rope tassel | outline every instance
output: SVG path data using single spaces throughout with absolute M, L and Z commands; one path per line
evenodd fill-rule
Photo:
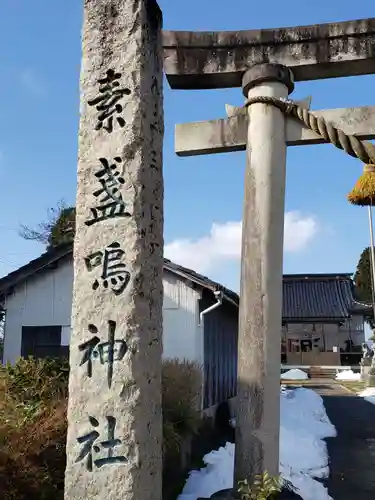
M 375 199 L 375 164 L 368 164 L 364 166 L 363 174 L 359 178 L 351 192 L 348 194 L 347 198 L 349 202 L 355 205 L 362 206 L 373 206 Z

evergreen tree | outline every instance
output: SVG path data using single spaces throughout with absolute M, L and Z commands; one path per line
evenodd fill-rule
M 4 335 L 4 329 L 5 311 L 1 308 L 3 307 L 1 303 L 0 306 L 0 365 L 3 359 Z
M 354 280 L 356 293 L 356 297 L 359 301 L 371 304 L 373 303 L 372 290 L 371 265 L 370 247 L 366 247 L 363 251 L 358 262 L 356 271 L 354 276 Z M 374 329 L 375 327 L 375 320 L 371 317 L 366 318 L 371 328 Z
M 372 289 L 371 272 L 370 249 L 369 247 L 366 247 L 361 254 L 354 277 L 354 281 L 356 286 L 356 291 L 358 300 L 369 303 L 372 303 Z

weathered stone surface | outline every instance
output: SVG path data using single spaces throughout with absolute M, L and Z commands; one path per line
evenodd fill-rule
M 178 156 L 190 156 L 239 151 L 244 151 L 246 147 L 248 119 L 245 115 L 231 118 L 179 124 L 175 127 L 175 150 Z M 312 113 L 317 116 L 321 116 L 348 134 L 355 134 L 362 139 L 375 139 L 375 105 L 366 107 L 329 109 L 325 110 L 313 110 Z M 295 119 L 287 118 L 286 125 L 286 140 L 288 146 L 321 144 L 326 142 L 318 135 L 307 128 Z
M 375 18 L 316 25 L 262 30 L 210 32 L 191 32 L 165 31 L 163 35 L 164 57 L 164 66 L 170 86 L 176 89 L 203 89 L 233 87 L 240 87 L 243 74 L 251 65 L 270 62 L 282 64 L 292 69 L 296 81 L 301 81 L 346 76 L 362 75 L 375 73 Z
M 372 364 L 361 363 L 360 370 L 361 375 L 361 379 L 362 381 L 366 381 L 368 380 L 368 376 L 371 365 Z
M 293 92 L 295 87 L 293 74 L 289 68 L 280 64 L 273 64 L 264 63 L 260 64 L 256 64 L 246 71 L 242 79 L 242 90 L 246 100 L 251 89 L 255 86 L 269 82 L 279 82 L 287 86 L 289 95 Z
M 71 339 L 66 481 L 65 500 L 161 500 L 162 441 L 161 398 L 163 210 L 162 145 L 163 135 L 161 13 L 155 0 L 84 0 L 83 54 L 81 78 L 81 114 L 79 146 L 76 237 L 74 252 L 74 283 Z
M 249 118 L 247 160 L 245 175 L 242 239 L 238 346 L 236 428 L 235 435 L 235 484 L 246 478 L 251 481 L 253 476 L 267 472 L 274 477 L 279 474 L 280 383 L 280 342 L 274 342 L 275 335 L 281 334 L 282 312 L 282 274 L 286 163 L 285 118 L 278 108 L 256 103 L 248 108 Z M 289 86 L 278 80 L 259 84 L 249 89 L 248 99 L 263 96 L 287 99 Z
M 371 366 L 372 360 L 371 358 L 362 358 L 360 362 L 360 365 L 365 367 L 370 366 Z

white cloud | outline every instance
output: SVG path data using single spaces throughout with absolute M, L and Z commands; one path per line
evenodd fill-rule
M 297 211 L 293 211 L 285 213 L 284 234 L 284 250 L 288 252 L 298 252 L 304 249 L 309 244 L 316 234 L 318 230 L 318 224 L 316 218 L 312 216 L 304 216 Z
M 34 70 L 30 69 L 24 69 L 19 76 L 19 80 L 21 85 L 28 93 L 33 95 L 39 97 L 45 94 L 45 86 L 43 82 L 35 72 Z
M 239 261 L 241 252 L 241 241 L 242 225 L 241 221 L 230 221 L 222 224 L 214 223 L 208 235 L 196 240 L 186 238 L 175 240 L 165 246 L 165 257 L 177 263 L 193 269 L 198 272 L 206 273 L 213 270 L 223 263 L 230 261 Z M 292 211 L 285 214 L 284 237 L 284 248 L 285 252 L 299 252 L 306 248 L 318 231 L 318 223 L 314 216 L 303 216 L 299 211 Z

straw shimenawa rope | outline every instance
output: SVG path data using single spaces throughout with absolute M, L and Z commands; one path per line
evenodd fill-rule
M 363 173 L 352 190 L 347 196 L 348 201 L 354 205 L 363 206 L 375 206 L 375 145 L 367 141 L 361 141 L 357 136 L 345 133 L 326 120 L 322 117 L 317 117 L 307 110 L 292 101 L 278 99 L 274 97 L 259 96 L 247 100 L 244 107 L 250 106 L 253 104 L 260 103 L 272 105 L 276 107 L 286 114 L 302 122 L 308 128 L 324 139 L 353 157 L 360 159 L 365 165 Z
M 276 107 L 286 114 L 303 122 L 305 126 L 338 148 L 343 150 L 351 156 L 359 159 L 366 164 L 375 164 L 375 145 L 367 141 L 361 141 L 357 136 L 344 133 L 344 132 L 325 120 L 323 117 L 317 117 L 307 110 L 302 108 L 295 103 L 291 101 L 286 102 L 274 97 L 259 96 L 247 100 L 244 106 L 247 107 L 253 104 L 260 103 L 272 105 Z

